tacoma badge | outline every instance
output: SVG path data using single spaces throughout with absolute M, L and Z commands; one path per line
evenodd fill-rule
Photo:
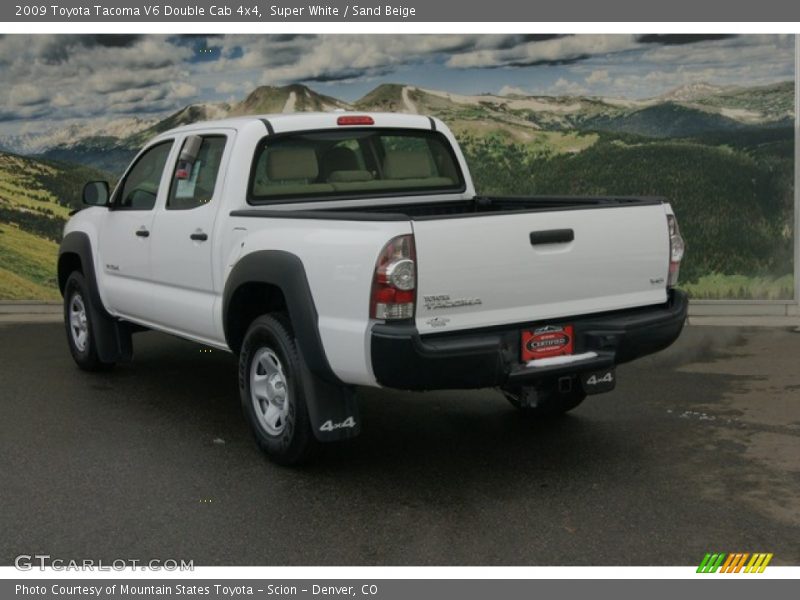
M 427 295 L 423 296 L 424 303 L 427 310 L 431 310 L 443 308 L 454 308 L 463 306 L 478 305 L 482 304 L 481 298 L 476 297 L 460 298 L 452 299 L 446 294 L 440 295 Z

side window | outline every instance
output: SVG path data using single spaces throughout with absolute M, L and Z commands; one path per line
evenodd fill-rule
M 122 184 L 121 192 L 115 202 L 115 208 L 133 210 L 151 210 L 155 204 L 161 179 L 172 144 L 171 140 L 154 145 L 142 154 L 126 176 Z
M 192 209 L 206 204 L 212 200 L 226 142 L 225 136 L 205 136 L 190 171 L 180 170 L 177 165 L 172 179 L 169 196 L 165 208 L 172 210 L 179 210 Z

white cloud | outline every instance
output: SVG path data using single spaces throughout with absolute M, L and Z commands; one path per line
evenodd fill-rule
M 21 83 L 12 87 L 9 93 L 9 104 L 20 107 L 33 106 L 41 104 L 47 101 L 48 97 L 44 89 L 29 83 Z
M 596 55 L 604 55 L 634 49 L 640 46 L 633 35 L 576 35 L 541 41 L 531 41 L 508 47 L 478 50 L 456 54 L 450 57 L 446 64 L 455 68 L 486 68 L 493 67 L 567 63 Z
M 71 103 L 67 95 L 63 93 L 59 92 L 56 93 L 51 102 L 51 105 L 56 108 L 65 108 L 70 107 Z
M 548 91 L 554 95 L 569 95 L 573 96 L 584 95 L 588 92 L 587 88 L 576 82 L 568 80 L 564 78 L 559 78 L 551 87 Z
M 369 77 L 403 65 L 431 60 L 434 56 L 477 44 L 482 36 L 468 35 L 332 35 L 328 36 L 251 36 L 244 39 L 240 36 L 227 36 L 222 43 L 222 60 L 210 64 L 209 69 L 220 72 L 254 69 L 261 70 L 260 84 L 273 84 L 301 80 L 342 80 Z M 233 58 L 235 48 L 244 48 L 240 57 Z M 510 36 L 501 36 L 494 39 L 494 43 L 500 43 Z
M 186 82 L 187 75 L 182 66 L 191 55 L 190 48 L 175 45 L 166 36 L 135 36 L 107 38 L 101 36 L 41 35 L 0 36 L 0 102 L 4 119 L 28 119 L 48 116 L 56 119 L 83 118 L 112 113 L 166 110 L 178 105 L 182 99 L 190 97 L 197 89 Z
M 190 98 L 196 95 L 198 91 L 197 87 L 191 84 L 185 82 L 177 81 L 170 84 L 171 98 L 182 99 Z
M 217 83 L 214 89 L 217 93 L 224 94 L 229 94 L 240 91 L 240 86 L 232 83 L 228 80 Z
M 500 96 L 517 95 L 530 95 L 530 92 L 519 87 L 510 85 L 505 85 L 500 89 L 498 93 Z
M 607 69 L 602 69 L 600 70 L 595 70 L 590 73 L 590 75 L 585 78 L 586 83 L 591 84 L 605 83 L 610 81 L 609 73 Z

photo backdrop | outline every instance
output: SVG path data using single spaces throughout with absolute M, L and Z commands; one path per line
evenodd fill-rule
M 57 300 L 54 257 L 68 212 L 79 207 L 82 184 L 89 179 L 116 179 L 140 146 L 157 132 L 192 121 L 246 114 L 344 109 L 409 112 L 439 116 L 453 129 L 463 147 L 479 193 L 499 195 L 655 195 L 667 197 L 675 209 L 689 250 L 681 271 L 682 286 L 696 299 L 789 299 L 793 298 L 795 37 L 780 35 L 568 35 L 319 36 L 315 35 L 131 36 L 8 35 L 0 37 L 0 300 Z

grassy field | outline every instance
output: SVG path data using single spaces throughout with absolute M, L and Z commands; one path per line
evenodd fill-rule
M 0 154 L 0 205 L 8 209 L 29 213 L 33 215 L 66 219 L 70 210 L 67 206 L 60 204 L 57 197 L 50 191 L 41 186 L 41 180 L 57 176 L 57 169 L 49 164 L 32 160 L 9 154 Z
M 23 231 L 13 225 L 0 222 L 0 300 L 56 300 L 60 298 L 56 283 L 56 267 L 57 243 Z
M 742 275 L 725 275 L 716 273 L 700 277 L 696 282 L 681 284 L 680 287 L 687 291 L 692 299 L 713 300 L 721 299 L 732 300 L 787 300 L 793 298 L 794 280 L 793 275 L 786 275 L 778 277 L 749 277 Z
M 499 121 L 473 121 L 459 120 L 450 124 L 451 128 L 459 140 L 476 140 L 494 138 L 498 143 L 511 144 L 524 144 L 528 154 L 539 156 L 546 156 L 562 154 L 573 154 L 585 150 L 597 142 L 600 137 L 595 133 L 583 133 L 575 131 L 548 131 L 537 129 L 531 126 L 521 127 Z
M 90 168 L 47 160 L 42 160 L 0 152 L 0 300 L 58 300 L 60 296 L 56 284 L 56 261 L 58 245 L 64 225 L 71 209 L 77 207 L 84 182 L 105 177 L 102 173 Z

